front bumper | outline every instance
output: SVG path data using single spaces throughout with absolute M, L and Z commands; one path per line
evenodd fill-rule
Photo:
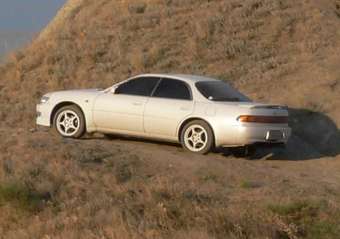
M 48 105 L 50 104 L 38 104 L 36 108 L 37 113 L 36 124 L 42 126 L 51 127 L 51 122 L 50 118 L 51 114 L 52 111 L 50 106 Z

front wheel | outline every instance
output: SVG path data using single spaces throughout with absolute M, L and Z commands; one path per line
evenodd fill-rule
M 185 126 L 181 133 L 181 142 L 184 148 L 191 152 L 199 154 L 206 154 L 212 150 L 214 143 L 214 138 L 212 130 L 209 125 L 205 122 L 200 120 L 196 120 L 190 122 L 186 125 Z
M 83 136 L 85 132 L 85 120 L 84 116 L 82 112 L 78 107 L 74 105 L 69 105 L 71 106 L 66 106 L 59 109 L 55 115 L 54 120 L 54 126 L 56 130 L 62 137 L 69 138 L 79 138 Z

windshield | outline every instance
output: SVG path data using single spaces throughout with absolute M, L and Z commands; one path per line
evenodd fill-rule
M 221 81 L 202 81 L 196 83 L 196 87 L 203 96 L 212 101 L 227 102 L 250 102 L 251 100 L 242 94 L 225 82 Z

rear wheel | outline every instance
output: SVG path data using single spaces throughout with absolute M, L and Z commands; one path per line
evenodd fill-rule
M 78 107 L 74 105 L 69 105 L 71 106 L 66 106 L 59 109 L 55 115 L 54 120 L 54 126 L 56 130 L 62 137 L 69 138 L 78 138 L 82 137 L 85 133 L 85 120 L 84 116 L 82 112 Z
M 191 152 L 199 154 L 206 154 L 212 150 L 214 143 L 214 138 L 212 130 L 209 125 L 205 122 L 200 120 L 190 121 L 187 125 L 185 125 L 181 133 L 181 142 L 184 148 Z

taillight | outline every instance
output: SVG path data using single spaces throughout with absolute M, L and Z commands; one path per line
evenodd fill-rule
M 247 123 L 261 123 L 278 124 L 284 124 L 288 123 L 288 117 L 284 116 L 265 116 L 247 115 L 241 115 L 243 116 L 239 116 L 237 120 L 240 122 Z

